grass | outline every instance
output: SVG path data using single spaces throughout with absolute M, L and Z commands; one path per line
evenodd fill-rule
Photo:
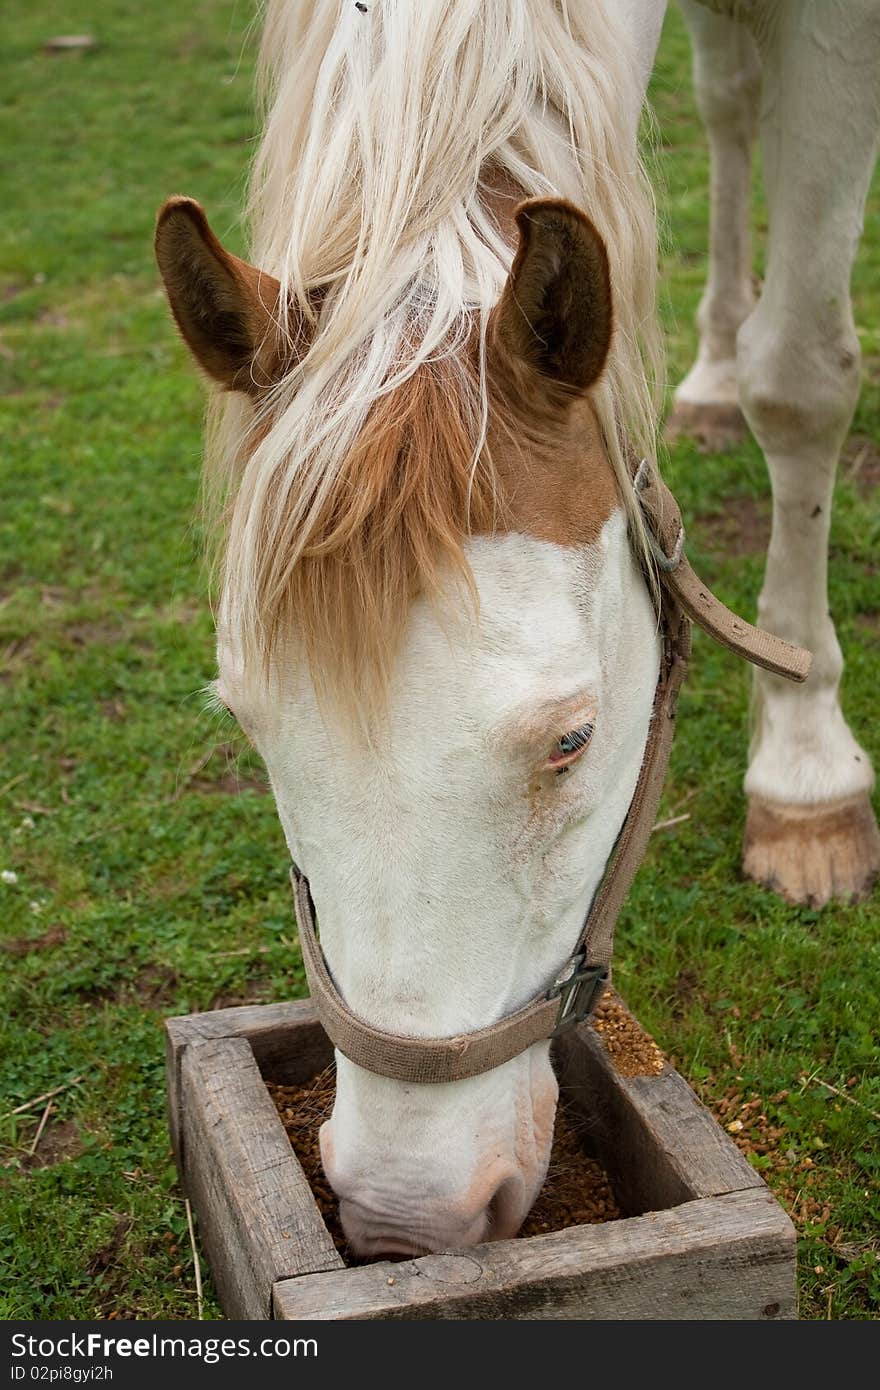
M 134 0 L 51 0 L 8 17 L 0 122 L 11 151 L 0 235 L 0 395 L 4 508 L 0 522 L 0 868 L 17 876 L 1 885 L 0 1113 L 79 1076 L 55 1101 L 34 1156 L 29 1154 L 43 1106 L 1 1120 L 0 1314 L 6 1318 L 195 1317 L 196 1301 L 184 1210 L 169 1151 L 164 1110 L 163 1018 L 170 1014 L 303 993 L 280 830 L 261 770 L 217 718 L 204 713 L 200 689 L 213 673 L 213 644 L 195 516 L 203 394 L 170 327 L 149 249 L 156 206 L 175 190 L 199 196 L 234 249 L 241 249 L 237 215 L 253 135 L 251 10 L 230 0 L 154 1 L 148 25 Z M 699 638 L 661 816 L 691 816 L 655 838 L 619 928 L 615 978 L 630 1004 L 725 1124 L 787 1205 L 799 1227 L 802 1316 L 871 1319 L 880 1301 L 877 1008 L 880 992 L 877 901 L 815 912 L 786 906 L 738 878 L 749 674 L 735 661 Z M 665 229 L 665 304 L 673 381 L 682 375 L 694 353 L 693 316 L 706 269 L 706 153 L 693 105 L 684 28 L 672 12 L 652 87 L 664 143 L 657 157 Z M 693 559 L 728 602 L 752 613 L 762 571 L 760 545 L 742 538 L 760 520 L 768 489 L 761 455 L 752 443 L 710 458 L 682 442 L 667 467 L 689 521 Z M 845 705 L 855 732 L 875 758 L 880 594 L 878 497 L 842 471 L 832 538 L 831 604 L 847 660 Z M 854 432 L 874 442 L 880 433 L 880 197 L 874 188 L 853 287 L 867 370 Z M 92 30 L 100 43 L 92 51 L 49 56 L 41 46 L 52 34 Z M 221 1316 L 208 1280 L 205 1316 Z

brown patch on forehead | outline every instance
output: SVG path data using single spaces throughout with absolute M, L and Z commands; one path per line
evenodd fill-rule
M 490 428 L 490 448 L 501 485 L 504 502 L 498 530 L 521 533 L 560 545 L 575 547 L 595 542 L 612 512 L 621 504 L 616 476 L 608 458 L 597 419 L 588 399 L 572 403 L 566 428 L 533 433 L 523 422 L 523 434 L 517 439 L 518 415 L 527 413 L 527 404 L 514 412 L 507 429 Z

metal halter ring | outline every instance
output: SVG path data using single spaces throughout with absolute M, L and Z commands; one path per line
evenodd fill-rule
M 662 572 L 669 573 L 678 568 L 683 554 L 685 539 L 685 530 L 681 524 L 672 554 L 668 556 L 662 549 L 652 526 L 645 516 L 647 538 L 653 559 Z M 649 483 L 650 466 L 646 457 L 640 463 L 633 480 L 633 487 L 637 497 Z

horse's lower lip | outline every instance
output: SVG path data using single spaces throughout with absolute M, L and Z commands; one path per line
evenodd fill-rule
M 479 1230 L 476 1222 L 468 1232 L 449 1233 L 432 1239 L 428 1234 L 422 1238 L 405 1231 L 382 1231 L 380 1226 L 374 1235 L 358 1227 L 358 1219 L 346 1221 L 344 1212 L 340 1208 L 340 1217 L 353 1254 L 359 1259 L 373 1261 L 414 1259 L 463 1246 L 473 1246 L 488 1238 L 488 1213 L 479 1219 Z

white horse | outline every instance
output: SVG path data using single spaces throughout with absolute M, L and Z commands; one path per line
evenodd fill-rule
M 271 0 L 260 64 L 268 109 L 252 186 L 253 266 L 225 252 L 194 203 L 173 199 L 160 216 L 156 250 L 177 322 L 200 364 L 223 387 L 209 439 L 209 474 L 222 498 L 223 531 L 218 690 L 266 760 L 292 858 L 308 872 L 327 965 L 346 1006 L 373 1028 L 424 1039 L 467 1034 L 511 1013 L 551 982 L 571 952 L 628 810 L 645 754 L 662 656 L 643 525 L 626 454 L 653 456 L 656 407 L 648 381 L 656 359 L 654 219 L 634 140 L 663 6 L 527 0 L 314 0 L 309 6 Z M 321 1131 L 322 1158 L 356 1251 L 416 1253 L 515 1234 L 542 1183 L 549 1156 L 557 1092 L 546 1040 L 479 1075 L 440 1084 L 412 1084 L 367 1070 L 339 1053 L 334 1115 Z

